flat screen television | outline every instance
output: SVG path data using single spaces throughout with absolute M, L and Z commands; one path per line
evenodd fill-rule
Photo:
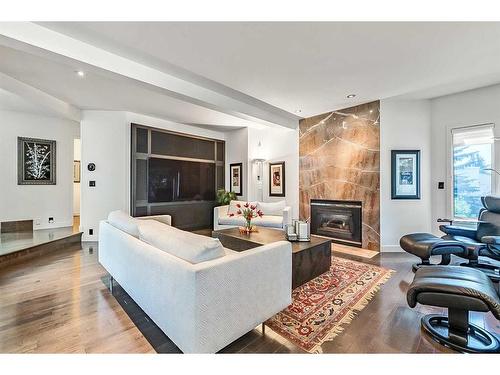
M 148 158 L 148 203 L 163 202 L 188 201 L 196 200 L 215 201 L 215 164 L 199 162 L 176 160 L 157 158 Z

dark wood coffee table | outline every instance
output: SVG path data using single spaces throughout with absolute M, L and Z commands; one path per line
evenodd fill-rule
M 329 270 L 331 265 L 331 240 L 316 236 L 311 236 L 311 242 L 291 242 L 292 246 L 292 288 L 295 288 L 307 282 Z M 241 234 L 238 228 L 232 228 L 212 232 L 212 237 L 219 239 L 224 247 L 237 251 L 243 251 L 274 242 L 285 240 L 284 231 L 265 228 L 258 228 L 259 232 L 254 232 L 250 234 Z

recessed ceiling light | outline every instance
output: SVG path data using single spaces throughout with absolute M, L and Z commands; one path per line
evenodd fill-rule
M 371 109 L 370 108 L 369 113 L 373 113 L 373 109 Z
M 347 95 L 347 98 L 350 98 L 348 99 L 356 97 L 356 94 L 351 94 Z
M 86 74 L 82 71 L 76 71 L 76 74 L 80 77 L 84 77 L 85 75 Z

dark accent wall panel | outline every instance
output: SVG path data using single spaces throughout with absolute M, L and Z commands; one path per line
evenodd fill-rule
M 135 184 L 136 194 L 136 200 L 148 200 L 148 165 L 147 160 L 143 159 L 136 159 L 136 180 Z
M 151 131 L 151 154 L 165 155 L 170 156 L 191 158 L 196 159 L 215 160 L 215 145 L 213 140 L 200 139 L 182 135 L 168 133 L 160 131 Z
M 216 189 L 224 188 L 225 154 L 225 141 L 212 139 L 158 129 L 131 123 L 131 215 L 136 216 L 143 216 L 161 214 L 168 214 L 172 216 L 173 224 L 177 227 L 184 229 L 199 229 L 212 227 L 214 200 Z M 168 195 L 171 199 L 155 195 L 156 199 L 152 199 L 151 193 L 150 178 L 154 170 L 151 165 L 151 160 L 168 166 L 167 171 L 174 171 L 178 169 L 182 180 L 174 173 L 175 181 L 173 193 Z M 195 175 L 182 167 L 195 164 L 200 166 Z M 169 181 L 160 178 L 160 186 L 168 185 Z M 213 185 L 207 186 L 208 181 L 212 181 Z M 199 184 L 199 189 L 191 184 Z
M 156 205 L 151 207 L 150 215 L 155 215 L 168 214 L 172 216 L 172 224 L 177 228 L 189 230 L 212 228 L 213 214 L 213 209 L 215 206 L 215 202 L 199 201 L 200 202 L 180 203 L 175 203 L 167 205 Z
M 136 144 L 137 144 L 136 148 L 136 152 L 141 153 L 148 153 L 148 130 L 143 128 L 137 128 L 137 140 Z

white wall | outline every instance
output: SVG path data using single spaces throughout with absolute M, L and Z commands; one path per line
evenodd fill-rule
M 19 112 L 0 111 L 0 170 L 1 174 L 0 193 L 0 221 L 34 219 L 34 229 L 42 229 L 56 227 L 71 226 L 73 213 L 73 140 L 78 134 L 79 126 L 77 122 L 39 115 Z M 56 185 L 17 185 L 17 136 L 56 140 Z M 54 223 L 48 224 L 48 217 L 54 217 Z
M 433 155 L 432 168 L 432 219 L 434 232 L 439 233 L 436 219 L 442 217 L 451 217 L 451 152 L 449 139 L 451 135 L 451 128 L 489 123 L 495 124 L 495 136 L 500 137 L 500 84 L 464 92 L 435 99 L 431 101 L 432 115 L 432 131 L 431 135 Z M 437 190 L 438 181 L 445 181 L 445 190 Z M 497 156 L 495 163 L 497 170 L 500 163 Z M 496 142 L 494 147 L 500 147 L 500 143 Z
M 81 182 L 74 182 L 73 185 L 73 215 L 76 216 L 80 215 L 80 190 Z M 79 138 L 75 139 L 74 140 L 74 161 L 82 160 L 81 159 L 81 143 Z
M 82 167 L 81 182 L 81 204 L 80 227 L 83 232 L 83 241 L 98 240 L 98 229 L 99 221 L 106 218 L 110 211 L 121 209 L 127 211 L 129 207 L 127 191 L 129 190 L 130 182 L 128 178 L 130 159 L 129 150 L 130 146 L 128 141 L 131 136 L 127 134 L 126 117 L 126 112 L 98 111 L 83 111 L 81 125 L 81 163 Z M 91 173 L 87 168 L 88 163 L 94 163 L 97 168 Z M 96 187 L 89 187 L 89 181 L 96 181 Z M 89 236 L 89 229 L 93 229 L 94 234 Z
M 81 192 L 81 227 L 84 241 L 97 241 L 99 221 L 105 219 L 110 211 L 121 209 L 130 213 L 130 161 L 131 123 L 135 123 L 158 128 L 218 139 L 225 139 L 224 133 L 204 129 L 128 112 L 112 111 L 82 111 L 81 134 L 82 163 Z M 96 170 L 92 172 L 87 171 L 87 165 L 90 161 L 96 164 Z M 89 187 L 89 180 L 96 180 L 96 187 Z M 93 229 L 94 234 L 89 236 L 89 229 Z
M 256 159 L 262 158 L 267 160 L 263 166 L 263 197 L 265 202 L 279 201 L 284 199 L 292 209 L 293 218 L 298 218 L 299 210 L 299 142 L 298 129 L 294 130 L 282 128 L 276 128 L 258 129 L 250 128 L 248 131 L 248 160 L 250 171 L 248 178 L 249 192 L 249 200 L 259 200 L 257 179 L 258 173 L 258 164 L 252 162 Z M 285 197 L 269 197 L 269 163 L 285 161 Z
M 226 143 L 225 148 L 226 169 L 225 170 L 225 182 L 226 190 L 230 191 L 230 164 L 235 163 L 242 163 L 242 182 L 243 180 L 242 186 L 243 190 L 242 195 L 237 197 L 238 200 L 247 200 L 249 196 L 248 171 L 249 166 L 248 159 L 248 146 L 249 128 L 243 128 L 236 130 L 230 131 L 225 134 Z
M 381 117 L 380 122 L 381 135 L 380 146 L 380 211 L 381 251 L 402 251 L 399 246 L 399 238 L 406 234 L 416 232 L 429 232 L 431 228 L 431 160 L 433 156 L 431 149 L 431 123 L 430 102 L 426 100 L 404 100 L 390 99 L 381 101 L 380 106 Z M 391 153 L 392 149 L 414 149 L 421 150 L 421 200 L 391 200 Z
M 298 218 L 299 196 L 298 188 L 299 180 L 299 157 L 298 131 L 284 128 L 257 128 L 244 128 L 232 131 L 226 133 L 226 191 L 230 188 L 230 175 L 229 164 L 234 163 L 243 163 L 243 196 L 237 198 L 241 200 L 247 200 L 251 201 L 259 199 L 259 194 L 257 178 L 259 172 L 257 164 L 252 161 L 256 159 L 266 159 L 262 172 L 263 200 L 267 202 L 284 200 L 292 207 L 293 217 Z M 268 174 L 269 162 L 278 162 L 285 161 L 285 168 L 286 178 L 285 185 L 286 191 L 286 197 L 269 197 L 269 178 Z

